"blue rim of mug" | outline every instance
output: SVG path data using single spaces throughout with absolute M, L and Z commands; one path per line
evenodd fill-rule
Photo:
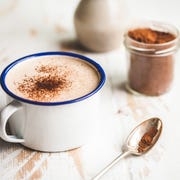
M 85 56 L 78 54 L 70 52 L 54 51 L 56 52 L 43 52 L 29 55 L 16 60 L 10 64 L 5 68 L 1 74 L 0 81 L 1 79 L 1 86 L 2 88 L 8 95 L 17 100 L 26 103 L 36 105 L 50 106 L 57 105 L 62 105 L 69 104 L 81 101 L 86 99 L 97 93 L 103 86 L 105 82 L 106 78 L 105 72 L 104 71 L 100 65 L 93 60 Z M 17 64 L 23 61 L 27 60 L 31 58 L 35 58 L 43 56 L 55 56 L 53 55 L 68 56 L 73 57 L 78 59 L 83 60 L 89 63 L 94 66 L 99 73 L 100 75 L 100 81 L 98 85 L 94 90 L 87 94 L 78 98 L 70 100 L 65 101 L 49 102 L 42 102 L 30 100 L 26 99 L 16 95 L 9 90 L 5 82 L 6 76 L 11 69 Z

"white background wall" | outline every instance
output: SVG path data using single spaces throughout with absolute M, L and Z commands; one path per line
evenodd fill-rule
M 180 19 L 179 21 L 180 15 L 180 1 L 178 0 L 169 0 L 171 1 L 165 0 L 127 0 L 129 9 L 129 12 L 132 17 L 142 18 L 156 20 L 165 21 L 171 23 L 180 27 Z

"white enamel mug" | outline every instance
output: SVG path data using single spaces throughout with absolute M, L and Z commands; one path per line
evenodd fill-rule
M 11 101 L 8 105 L 4 107 L 0 113 L 0 137 L 4 140 L 8 142 L 16 143 L 20 143 L 29 148 L 41 151 L 48 152 L 64 151 L 82 146 L 84 144 L 88 141 L 96 128 L 98 119 L 99 109 L 99 99 L 100 91 L 103 86 L 105 82 L 105 74 L 101 66 L 94 61 L 84 56 L 78 54 L 66 52 L 45 52 L 27 56 L 17 60 L 12 63 L 6 67 L 3 71 L 1 75 L 1 85 L 6 94 L 10 97 Z M 6 76 L 11 69 L 15 66 L 23 61 L 28 61 L 29 59 L 34 58 L 41 56 L 53 56 L 55 55 L 64 56 L 68 56 L 78 58 L 83 61 L 86 61 L 92 65 L 98 71 L 100 76 L 100 80 L 99 84 L 96 89 L 84 96 L 76 99 L 60 102 L 36 102 L 31 100 L 25 99 L 14 94 L 10 91 L 6 85 Z M 9 124 L 12 135 L 7 135 L 6 129 L 7 121 Z

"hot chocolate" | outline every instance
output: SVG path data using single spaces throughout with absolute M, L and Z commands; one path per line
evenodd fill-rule
M 75 99 L 84 96 L 92 91 L 98 86 L 100 79 L 98 71 L 91 65 L 89 63 L 77 58 L 66 56 L 60 56 L 46 56 L 33 58 L 27 61 L 26 60 L 18 64 L 11 69 L 10 70 L 6 78 L 6 83 L 9 90 L 13 93 L 20 97 L 31 100 L 35 101 L 44 102 L 54 102 L 65 101 Z

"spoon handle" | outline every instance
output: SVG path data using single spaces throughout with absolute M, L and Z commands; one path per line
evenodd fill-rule
M 123 158 L 130 154 L 130 152 L 128 151 L 126 151 L 124 152 L 118 156 L 109 164 L 103 169 L 94 177 L 90 180 L 98 180 L 109 170 L 117 163 Z

